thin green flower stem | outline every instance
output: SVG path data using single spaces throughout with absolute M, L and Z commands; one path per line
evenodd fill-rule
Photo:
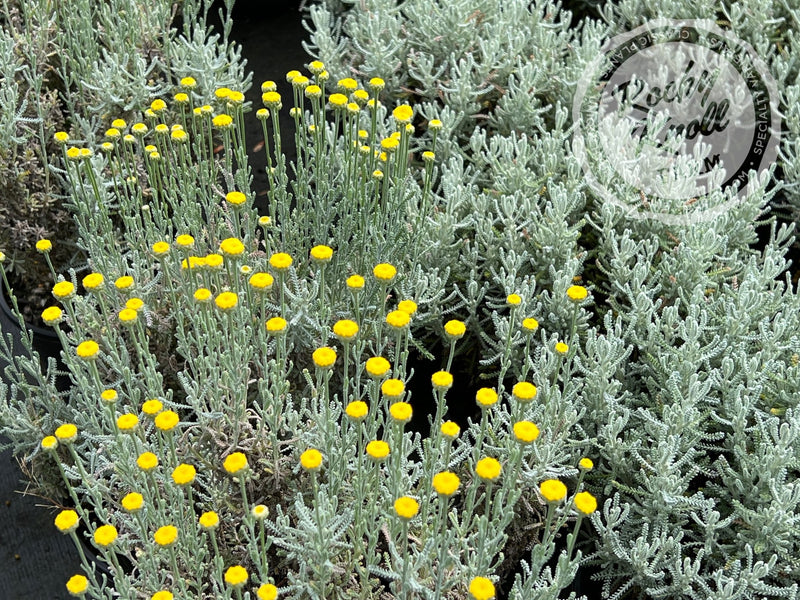
M 350 349 L 350 345 L 349 341 L 343 341 L 344 349 L 343 382 L 342 391 L 343 389 L 342 401 L 345 405 L 349 402 L 350 394 L 349 369 Z
M 497 388 L 502 389 L 503 380 L 510 366 L 511 346 L 513 336 L 516 311 L 516 307 L 512 306 L 510 310 L 509 323 L 508 322 L 509 328 L 506 338 L 506 342 L 501 360 L 501 367 L 498 379 Z
M 78 498 L 75 490 L 68 478 L 59 457 L 54 453 L 54 459 L 58 468 L 62 478 L 73 501 L 75 509 L 83 520 L 87 521 L 87 516 Z
M 237 477 L 239 481 L 240 491 L 242 497 L 243 507 L 244 512 L 246 513 L 248 509 L 249 505 L 247 497 L 246 484 L 245 479 L 243 473 L 240 473 Z
M 555 510 L 555 502 L 548 502 L 547 512 L 542 539 L 541 543 L 544 544 L 552 538 L 554 538 L 554 533 L 551 532 L 552 523 Z
M 572 533 L 568 539 L 567 550 L 567 556 L 570 561 L 572 558 L 572 554 L 574 547 L 584 515 L 582 512 L 578 511 L 578 513 Z
M 231 146 L 231 134 L 228 127 L 224 127 L 223 130 L 223 142 L 225 166 L 225 171 L 224 175 L 228 176 L 229 174 L 233 172 L 232 153 Z
M 82 543 L 79 539 L 75 530 L 68 532 L 74 544 L 78 551 L 83 569 L 87 574 L 91 580 L 94 587 L 99 589 L 100 587 L 95 575 L 95 571 L 92 567 L 92 563 L 87 560 Z
M 521 381 L 526 381 L 528 372 L 532 365 L 532 362 L 530 358 L 530 346 L 531 342 L 532 334 L 527 334 L 526 336 L 525 351 L 523 363 L 523 367 L 521 377 Z
M 67 444 L 68 449 L 79 472 L 80 476 L 86 487 L 98 514 L 101 519 L 107 520 L 108 516 L 107 510 L 104 506 L 102 495 L 98 491 L 96 486 L 89 485 L 90 479 L 79 456 L 72 443 Z
M 445 560 L 447 556 L 447 545 L 441 541 L 438 543 L 439 549 L 436 578 L 436 586 L 434 592 L 434 600 L 440 600 L 442 593 L 442 579 L 445 568 Z M 446 520 L 446 508 L 449 502 L 449 498 L 440 498 L 440 507 L 436 529 L 441 537 L 445 533 L 447 525 Z
M 491 409 L 487 407 L 481 407 L 481 422 L 474 449 L 473 456 L 476 463 L 480 459 L 483 442 L 485 438 L 488 424 L 488 411 Z
M 54 285 L 58 280 L 58 276 L 56 271 L 53 266 L 49 254 L 49 250 L 43 253 L 46 262 L 53 277 Z
M 451 372 L 452 360 L 453 362 L 455 348 L 457 339 L 451 339 L 448 359 L 446 369 L 447 372 Z
M 371 115 L 371 127 L 369 132 L 368 145 L 370 148 L 370 154 L 369 170 L 370 174 L 375 168 L 375 161 L 374 144 L 376 139 L 377 127 L 378 94 L 372 95 L 372 106 L 368 105 Z
M 177 561 L 176 553 L 174 544 L 168 548 L 171 564 L 173 571 L 173 577 L 177 582 L 181 590 L 183 597 L 188 597 L 188 589 L 186 585 L 185 579 L 181 576 L 178 568 Z
M 404 519 L 402 519 L 403 522 L 401 532 L 403 539 L 403 546 L 402 551 L 403 561 L 400 584 L 400 590 L 405 600 L 409 600 L 411 596 L 411 591 L 406 588 L 407 573 L 408 565 L 410 558 L 408 551 L 408 522 Z
M 221 582 L 223 579 L 223 574 L 222 570 L 223 560 L 221 555 L 219 551 L 218 543 L 216 539 L 216 528 L 209 530 L 209 535 L 211 539 L 214 552 L 214 563 L 216 574 L 216 579 Z
M 382 356 L 384 348 L 382 333 L 383 325 L 386 319 L 386 307 L 388 284 L 382 281 L 380 283 L 380 312 L 379 317 L 374 323 L 375 335 L 377 352 L 377 356 Z
M 551 387 L 555 388 L 558 381 L 558 378 L 561 367 L 563 360 L 563 356 L 559 352 L 557 359 L 556 368 L 554 369 L 553 378 L 551 382 Z
M 394 360 L 399 379 L 405 380 L 406 374 L 404 361 L 402 359 L 402 354 L 401 350 L 403 334 L 403 329 L 397 329 L 394 352 L 395 352 Z

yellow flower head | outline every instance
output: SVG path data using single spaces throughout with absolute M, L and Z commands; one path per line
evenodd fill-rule
M 356 90 L 359 84 L 354 79 L 350 78 L 344 78 L 337 81 L 337 86 L 345 92 L 350 93 Z
M 54 450 L 58 445 L 58 439 L 54 436 L 47 436 L 42 439 L 41 444 L 42 449 L 47 450 Z
M 262 95 L 262 101 L 267 108 L 274 110 L 279 110 L 282 106 L 281 97 L 279 93 L 273 91 L 267 92 Z
M 540 492 L 545 499 L 549 502 L 558 502 L 564 499 L 567 493 L 567 487 L 559 480 L 550 479 L 543 481 L 540 485 Z
M 239 239 L 235 238 L 225 238 L 220 244 L 220 249 L 223 254 L 227 256 L 239 256 L 244 252 L 245 248 L 243 244 Z
M 172 525 L 166 525 L 157 529 L 153 536 L 155 543 L 162 547 L 169 547 L 177 541 L 178 533 L 178 529 Z
M 60 511 L 56 517 L 54 522 L 59 531 L 66 534 L 76 530 L 79 524 L 79 518 L 77 512 L 70 509 Z
M 301 76 L 301 75 L 300 71 L 296 70 L 292 70 L 286 73 L 286 82 L 290 82 L 296 78 L 296 77 Z
M 446 371 L 439 371 L 434 373 L 431 377 L 431 382 L 435 390 L 443 391 L 449 389 L 453 384 L 453 378 L 452 374 Z
M 256 520 L 262 520 L 269 516 L 269 510 L 267 506 L 262 504 L 257 504 L 251 509 L 251 513 Z
M 329 246 L 323 245 L 317 245 L 312 248 L 310 252 L 310 256 L 313 261 L 320 263 L 325 263 L 329 262 L 332 258 L 333 254 L 333 250 Z
M 285 331 L 287 324 L 286 320 L 280 317 L 271 317 L 266 323 L 266 328 L 268 333 L 275 335 L 279 334 Z
M 431 151 L 424 151 L 422 154 L 423 161 L 427 164 L 433 163 L 435 159 L 435 153 Z
M 171 591 L 165 590 L 160 590 L 151 596 L 150 600 L 174 600 L 174 596 Z
M 221 269 L 224 261 L 223 256 L 215 253 L 212 253 L 205 256 L 203 260 L 205 266 L 212 270 L 217 270 Z
M 474 600 L 492 600 L 496 595 L 495 587 L 489 578 L 482 577 L 475 577 L 470 581 L 469 588 L 469 593 Z
M 100 395 L 101 399 L 106 403 L 110 404 L 116 401 L 118 397 L 118 392 L 114 389 L 109 389 L 104 390 Z
M 514 434 L 517 441 L 524 444 L 528 444 L 536 440 L 540 434 L 538 427 L 534 424 L 528 421 L 521 421 L 514 423 L 513 428 Z
M 151 248 L 154 255 L 160 257 L 166 255 L 170 250 L 170 246 L 168 242 L 160 241 L 153 244 Z
M 241 452 L 234 452 L 226 457 L 224 461 L 223 466 L 226 472 L 231 475 L 238 475 L 244 471 L 248 466 L 247 456 Z
M 538 321 L 534 318 L 527 318 L 522 321 L 522 326 L 526 331 L 530 333 L 534 332 L 538 329 L 539 325 Z
M 380 263 L 374 267 L 373 272 L 374 277 L 379 281 L 383 283 L 390 283 L 395 278 L 397 271 L 395 267 L 388 263 Z
M 273 269 L 280 271 L 284 271 L 290 268 L 293 261 L 290 255 L 286 253 L 275 253 L 270 257 L 269 262 Z
M 157 456 L 151 452 L 144 452 L 138 456 L 137 461 L 137 466 L 144 471 L 149 471 L 157 467 L 159 463 Z
M 276 91 L 277 89 L 277 85 L 274 81 L 269 80 L 262 82 L 261 87 L 262 94 L 271 91 Z
M 498 400 L 498 395 L 496 391 L 492 389 L 488 388 L 482 388 L 477 391 L 476 396 L 476 401 L 478 405 L 482 408 L 486 408 L 491 406 L 495 404 Z
M 506 300 L 508 305 L 514 307 L 512 306 L 517 306 L 522 303 L 522 298 L 517 294 L 512 294 L 508 295 Z
M 555 346 L 555 350 L 558 354 L 563 355 L 567 354 L 569 350 L 569 345 L 563 342 L 558 342 Z
M 139 135 L 144 135 L 148 132 L 148 127 L 143 123 L 139 122 L 139 123 L 134 124 L 131 128 L 132 133 Z
M 205 288 L 199 288 L 192 294 L 195 300 L 200 303 L 205 303 L 210 301 L 212 293 L 209 289 Z
M 167 410 L 160 413 L 155 417 L 154 424 L 159 430 L 167 432 L 172 430 L 179 422 L 179 415 L 175 412 L 171 410 Z
M 149 399 L 143 403 L 142 407 L 142 411 L 146 414 L 150 416 L 154 416 L 163 410 L 163 404 L 160 400 L 156 399 Z
M 381 140 L 381 148 L 385 151 L 389 153 L 396 151 L 399 146 L 399 140 L 393 137 L 389 137 Z
M 221 99 L 225 99 L 230 95 L 231 91 L 229 88 L 225 87 L 220 87 L 215 90 L 214 94 L 216 98 Z
M 219 522 L 219 517 L 217 513 L 213 511 L 209 511 L 203 513 L 199 518 L 199 523 L 202 528 L 207 530 L 211 530 L 218 526 Z
M 229 567 L 225 572 L 224 577 L 226 583 L 232 587 L 237 588 L 243 586 L 247 581 L 249 576 L 247 571 L 244 567 L 237 565 Z
M 212 124 L 214 127 L 221 128 L 225 129 L 231 127 L 233 122 L 233 118 L 227 114 L 222 114 L 215 116 L 212 120 Z
M 315 366 L 322 369 L 326 369 L 332 367 L 336 360 L 337 356 L 336 351 L 329 347 L 323 347 L 313 351 L 312 358 Z
M 245 98 L 244 94 L 240 91 L 236 90 L 231 90 L 226 99 L 229 103 L 235 105 L 239 105 L 243 104 Z
M 75 286 L 69 281 L 62 281 L 55 284 L 52 289 L 52 293 L 55 298 L 62 301 L 68 299 L 72 298 L 75 294 Z
M 388 313 L 386 317 L 386 321 L 392 328 L 400 330 L 405 328 L 409 325 L 410 317 L 408 313 L 400 310 L 395 310 Z
M 60 144 L 64 144 L 69 140 L 69 136 L 67 132 L 62 131 L 58 131 L 53 136 L 55 141 Z
M 315 471 L 320 468 L 323 458 L 322 454 L 317 449 L 308 449 L 301 454 L 300 461 L 302 467 L 307 471 Z
M 348 403 L 345 409 L 346 415 L 351 419 L 355 421 L 361 421 L 368 415 L 368 405 L 362 401 L 359 400 Z
M 88 579 L 84 576 L 79 574 L 75 574 L 66 582 L 66 587 L 71 596 L 77 597 L 82 596 L 88 588 Z
M 41 318 L 46 325 L 51 326 L 55 325 L 59 323 L 63 320 L 63 312 L 60 308 L 55 306 L 47 307 L 41 314 Z
M 438 119 L 431 119 L 428 124 L 429 128 L 432 130 L 437 131 L 441 129 L 443 125 L 442 121 Z
M 144 504 L 144 500 L 142 494 L 135 492 L 131 492 L 122 498 L 121 502 L 122 506 L 127 512 L 132 513 L 140 511 Z
M 128 413 L 124 414 L 117 418 L 117 427 L 122 431 L 128 432 L 133 430 L 138 424 L 139 420 L 136 414 Z
M 96 544 L 102 547 L 106 547 L 112 544 L 118 538 L 118 532 L 113 525 L 106 524 L 101 526 L 96 529 L 93 537 Z
M 36 242 L 35 247 L 37 251 L 41 253 L 45 253 L 49 252 L 52 248 L 52 242 L 48 239 L 41 239 Z
M 592 470 L 594 465 L 592 460 L 587 457 L 583 457 L 579 462 L 579 467 L 584 470 L 588 471 Z
M 235 206 L 239 206 L 243 205 L 246 201 L 246 195 L 239 191 L 232 191 L 227 193 L 225 198 L 227 202 L 231 205 Z
M 391 399 L 399 398 L 403 395 L 405 388 L 403 381 L 395 378 L 390 378 L 383 382 L 381 386 L 381 391 L 384 396 Z
M 174 94 L 173 98 L 177 103 L 181 104 L 185 104 L 189 102 L 189 98 L 188 94 L 181 92 Z
M 573 285 L 568 288 L 566 293 L 569 299 L 574 302 L 579 302 L 587 298 L 588 292 L 586 288 L 582 286 L 578 285 Z
M 412 408 L 409 403 L 400 401 L 393 403 L 390 407 L 390 414 L 393 420 L 399 423 L 406 423 L 410 421 L 412 416 Z
M 536 386 L 528 382 L 519 382 L 512 387 L 512 396 L 517 400 L 521 402 L 527 402 L 534 399 L 538 392 Z
M 225 311 L 230 310 L 236 307 L 238 303 L 238 295 L 233 292 L 222 292 L 214 300 L 217 307 L 221 310 Z
M 331 105 L 335 108 L 340 109 L 345 107 L 348 103 L 348 98 L 344 94 L 338 93 L 334 93 L 329 96 L 328 100 Z
M 95 341 L 91 340 L 87 340 L 82 342 L 77 346 L 76 351 L 76 355 L 85 360 L 91 360 L 97 357 L 99 350 L 99 345 Z
M 365 282 L 363 277 L 359 275 L 355 274 L 347 278 L 346 283 L 348 288 L 352 290 L 360 290 L 364 288 Z
M 368 443 L 366 447 L 366 453 L 373 459 L 377 461 L 383 461 L 390 453 L 389 445 L 385 441 L 377 440 L 373 440 Z
M 450 338 L 454 340 L 462 338 L 466 331 L 466 327 L 463 321 L 455 320 L 449 320 L 444 326 L 445 334 Z
M 194 482 L 196 475 L 196 471 L 195 467 L 189 464 L 181 463 L 172 472 L 171 476 L 175 484 L 180 486 L 185 485 L 189 485 Z
M 593 513 L 597 510 L 597 500 L 591 493 L 584 491 L 576 494 L 574 499 L 575 507 L 579 511 L 585 515 L 589 515 Z
M 479 478 L 485 481 L 495 481 L 500 476 L 502 469 L 501 464 L 495 459 L 490 457 L 486 457 L 478 461 L 476 465 L 475 471 Z
M 404 104 L 397 107 L 393 110 L 392 115 L 397 122 L 397 123 L 402 124 L 410 123 L 413 117 L 414 112 L 412 107 Z
M 178 246 L 184 249 L 189 249 L 193 248 L 195 242 L 194 237 L 188 234 L 181 234 L 176 237 L 175 241 Z
M 324 63 L 320 61 L 316 60 L 311 62 L 308 66 L 309 71 L 314 74 L 317 75 L 323 72 L 325 69 Z
M 87 275 L 83 278 L 82 283 L 84 288 L 89 291 L 95 291 L 101 289 L 104 283 L 104 278 L 102 274 L 94 272 Z
M 157 125 L 156 125 L 155 129 L 156 133 L 163 134 L 169 133 L 170 129 L 169 128 L 166 124 L 161 123 Z
M 355 338 L 359 330 L 357 323 L 351 320 L 338 320 L 333 327 L 333 332 L 341 341 L 349 341 Z
M 252 274 L 248 280 L 249 285 L 255 290 L 261 292 L 269 291 L 272 287 L 275 280 L 271 274 L 263 272 L 257 272 Z
M 118 318 L 121 323 L 125 325 L 131 325 L 135 323 L 138 319 L 138 315 L 137 311 L 129 308 L 126 308 L 121 310 L 118 314 Z
M 385 81 L 379 77 L 375 77 L 370 79 L 368 83 L 368 87 L 374 92 L 379 92 L 384 89 L 385 85 Z
M 269 583 L 265 583 L 260 586 L 257 591 L 257 596 L 258 600 L 276 600 L 278 596 L 278 588 L 274 585 Z
M 452 421 L 446 421 L 442 423 L 440 429 L 441 433 L 448 439 L 455 439 L 459 434 L 461 429 L 459 425 Z
M 437 493 L 443 496 L 449 497 L 455 494 L 460 484 L 460 479 L 456 474 L 448 471 L 444 471 L 434 475 L 432 482 L 433 487 Z
M 114 282 L 115 287 L 119 290 L 126 290 L 130 288 L 134 285 L 134 281 L 133 277 L 129 276 L 122 276 L 118 278 Z
M 182 88 L 189 89 L 193 89 L 196 87 L 197 83 L 193 77 L 188 76 L 182 78 L 179 83 Z
M 75 440 L 77 437 L 78 430 L 76 425 L 72 423 L 64 423 L 57 428 L 54 433 L 59 442 L 65 443 L 69 443 Z
M 412 315 L 416 313 L 417 309 L 417 305 L 414 301 L 410 300 L 404 300 L 398 303 L 397 309 L 408 314 L 408 315 Z
M 396 514 L 402 519 L 409 520 L 418 514 L 419 510 L 419 503 L 413 498 L 407 496 L 403 496 L 394 501 L 394 509 Z

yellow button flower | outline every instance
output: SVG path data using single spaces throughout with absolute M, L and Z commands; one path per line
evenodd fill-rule
M 104 283 L 104 278 L 102 274 L 94 272 L 87 275 L 83 278 L 82 283 L 84 288 L 89 291 L 95 291 L 101 289 Z
M 55 525 L 59 531 L 66 534 L 76 530 L 79 524 L 79 518 L 77 512 L 70 509 L 59 511 L 54 521 Z
M 239 191 L 234 190 L 227 193 L 225 198 L 227 202 L 233 206 L 239 206 L 243 205 L 246 201 L 246 195 Z
M 269 510 L 267 506 L 262 504 L 257 504 L 251 509 L 251 513 L 253 517 L 257 520 L 262 520 L 266 518 L 269 514 Z
M 397 122 L 401 124 L 405 124 L 410 122 L 413 116 L 413 108 L 410 106 L 405 104 L 397 107 L 393 110 L 392 115 Z
M 138 315 L 137 311 L 129 308 L 125 308 L 118 312 L 118 319 L 122 325 L 132 325 L 136 323 L 138 319 Z
M 53 326 L 63 321 L 63 311 L 59 307 L 53 306 L 47 308 L 41 313 L 41 317 L 44 323 L 49 326 Z
M 333 333 L 342 341 L 349 341 L 355 338 L 359 330 L 357 323 L 351 320 L 338 320 L 333 327 Z
M 196 475 L 196 471 L 195 467 L 189 464 L 181 463 L 172 472 L 171 476 L 175 484 L 180 486 L 185 485 L 189 485 L 194 482 Z
M 124 414 L 117 418 L 117 427 L 122 431 L 129 432 L 133 430 L 138 424 L 139 420 L 136 414 L 128 413 Z
M 555 346 L 555 350 L 558 354 L 563 355 L 567 354 L 569 350 L 569 345 L 563 342 L 558 342 Z
M 457 339 L 462 338 L 466 331 L 466 326 L 462 321 L 456 320 L 449 320 L 444 326 L 445 333 L 452 339 Z
M 476 465 L 475 471 L 479 478 L 485 481 L 494 481 L 500 476 L 502 469 L 501 464 L 495 459 L 491 457 L 486 457 L 478 461 Z
M 369 80 L 368 85 L 370 89 L 374 92 L 378 92 L 382 90 L 385 86 L 385 82 L 382 78 L 374 77 Z
M 174 595 L 170 591 L 166 590 L 160 590 L 152 595 L 149 600 L 174 600 Z
M 115 287 L 119 290 L 126 290 L 132 287 L 134 283 L 133 277 L 129 276 L 122 276 L 117 278 L 114 283 Z
M 181 234 L 176 237 L 175 242 L 180 248 L 186 249 L 190 249 L 194 247 L 195 242 L 194 237 L 188 234 Z
M 114 389 L 109 388 L 101 392 L 100 396 L 103 401 L 108 404 L 114 403 L 118 398 L 118 392 Z
M 213 511 L 209 511 L 203 513 L 199 518 L 199 523 L 202 528 L 206 530 L 211 530 L 218 526 L 219 522 L 219 517 L 217 513 Z
M 498 402 L 498 395 L 496 391 L 492 389 L 488 388 L 482 388 L 477 391 L 476 396 L 476 401 L 478 405 L 482 408 L 486 408 L 491 406 Z
M 272 317 L 266 322 L 266 326 L 267 332 L 273 335 L 277 335 L 285 331 L 287 324 L 286 320 L 280 317 Z
M 171 410 L 167 410 L 160 413 L 155 417 L 154 424 L 160 430 L 166 432 L 171 431 L 179 422 L 179 415 L 175 412 Z
M 519 421 L 514 424 L 513 427 L 514 434 L 517 441 L 523 444 L 527 444 L 531 443 L 537 439 L 540 433 L 538 427 L 534 424 L 528 421 Z
M 77 437 L 78 430 L 76 425 L 71 423 L 66 423 L 59 426 L 55 431 L 55 436 L 60 442 L 64 443 L 68 443 L 74 441 Z
M 102 547 L 107 547 L 113 543 L 117 539 L 118 535 L 117 529 L 112 525 L 107 524 L 101 526 L 96 529 L 93 537 L 96 544 Z
M 225 582 L 229 585 L 235 588 L 242 586 L 248 581 L 248 573 L 244 567 L 237 565 L 228 568 L 224 575 Z
M 58 439 L 54 436 L 45 436 L 41 442 L 41 446 L 43 450 L 55 450 L 58 445 Z
M 446 371 L 439 371 L 434 373 L 431 377 L 432 385 L 435 390 L 442 391 L 448 390 L 453 384 L 453 378 L 452 374 Z
M 459 425 L 452 421 L 448 420 L 448 421 L 443 422 L 440 428 L 441 433 L 448 439 L 455 439 L 459 434 L 461 429 Z
M 144 302 L 141 298 L 132 297 L 127 300 L 125 304 L 126 308 L 137 311 L 137 312 L 144 306 Z
M 332 367 L 336 361 L 337 355 L 335 350 L 329 347 L 323 347 L 313 351 L 312 358 L 315 366 L 322 369 L 327 369 Z
M 244 252 L 245 248 L 243 244 L 239 239 L 235 238 L 227 238 L 220 243 L 220 249 L 222 253 L 226 256 L 240 256 Z
M 525 331 L 529 333 L 535 332 L 538 329 L 539 325 L 538 321 L 534 318 L 527 318 L 522 321 L 522 326 Z
M 361 421 L 368 415 L 368 405 L 364 402 L 359 400 L 348 403 L 345 410 L 347 416 L 354 421 Z
M 237 475 L 244 471 L 248 466 L 247 456 L 241 452 L 234 452 L 226 457 L 224 461 L 223 466 L 227 473 L 231 475 Z
M 54 134 L 54 140 L 60 144 L 65 144 L 68 140 L 69 142 L 69 136 L 67 132 L 61 131 L 59 131 Z
M 282 107 L 282 103 L 280 94 L 273 91 L 263 93 L 262 97 L 262 101 L 267 108 L 274 110 L 278 110 Z
M 368 443 L 366 447 L 366 453 L 373 459 L 377 461 L 383 461 L 390 453 L 390 449 L 387 442 L 379 440 L 373 440 Z
M 225 311 L 231 310 L 237 306 L 238 302 L 238 296 L 236 293 L 227 291 L 229 292 L 222 292 L 216 297 L 214 301 L 216 305 L 220 310 Z
M 402 519 L 409 520 L 418 514 L 419 510 L 419 503 L 413 498 L 407 496 L 403 496 L 394 501 L 394 509 L 396 514 Z
M 343 94 L 339 93 L 335 93 L 330 95 L 328 100 L 332 107 L 339 109 L 346 107 L 348 103 L 348 98 Z
M 142 494 L 135 492 L 131 492 L 122 498 L 121 503 L 122 506 L 127 512 L 132 513 L 140 511 L 144 504 L 144 500 Z
M 193 294 L 194 299 L 199 303 L 205 303 L 209 302 L 212 296 L 211 290 L 204 288 L 198 288 Z
M 255 290 L 259 292 L 264 292 L 268 291 L 273 287 L 274 279 L 271 274 L 263 272 L 256 272 L 251 275 L 248 281 L 249 285 Z
M 406 423 L 410 421 L 412 417 L 412 407 L 408 402 L 394 402 L 390 407 L 390 414 L 393 420 L 399 423 Z
M 352 290 L 360 290 L 364 288 L 365 282 L 364 278 L 360 275 L 354 274 L 347 278 L 346 283 L 347 287 Z
M 333 249 L 328 246 L 324 245 L 317 245 L 312 248 L 310 252 L 310 256 L 313 261 L 320 263 L 325 263 L 329 262 L 332 258 L 333 254 Z
M 517 400 L 521 402 L 527 402 L 534 399 L 538 392 L 536 386 L 528 382 L 519 382 L 512 387 L 512 396 Z
M 231 127 L 233 122 L 233 118 L 227 114 L 222 114 L 215 116 L 212 120 L 212 125 L 217 128 L 223 128 L 223 129 Z
M 77 597 L 81 596 L 88 590 L 88 579 L 84 576 L 79 574 L 75 574 L 66 582 L 66 587 L 71 596 Z
M 382 394 L 388 398 L 398 398 L 403 395 L 405 387 L 403 382 L 398 379 L 391 378 L 383 382 L 381 389 Z
M 510 294 L 509 296 L 508 294 L 506 301 L 508 305 L 513 306 L 517 306 L 522 303 L 522 298 L 517 294 Z
M 150 416 L 154 416 L 163 410 L 163 404 L 160 400 L 156 399 L 149 399 L 143 403 L 142 407 L 142 411 L 146 414 Z
M 579 285 L 573 285 L 568 288 L 566 293 L 569 299 L 574 302 L 579 302 L 587 298 L 588 294 L 588 290 L 584 287 Z
M 470 581 L 469 588 L 469 593 L 474 600 L 492 600 L 496 595 L 495 587 L 489 578 L 482 577 L 475 577 Z
M 404 300 L 399 302 L 397 308 L 398 310 L 406 313 L 411 316 L 416 313 L 417 309 L 417 305 L 414 301 L 410 300 Z
M 366 362 L 366 371 L 371 377 L 378 378 L 382 378 L 390 371 L 391 367 L 389 361 L 382 357 L 371 357 Z M 402 394 L 402 388 L 400 392 Z
M 575 506 L 579 511 L 585 515 L 589 515 L 593 513 L 597 510 L 597 500 L 591 493 L 584 491 L 576 494 L 574 500 Z
M 55 298 L 62 301 L 68 299 L 72 298 L 75 294 L 75 286 L 69 281 L 62 281 L 55 284 L 52 289 L 52 293 Z
M 399 330 L 406 328 L 410 321 L 410 317 L 408 313 L 400 310 L 395 310 L 388 313 L 386 317 L 386 322 L 393 328 Z
M 579 467 L 585 471 L 589 471 L 593 469 L 593 461 L 587 457 L 583 457 L 579 462 Z
M 460 484 L 460 478 L 454 473 L 445 471 L 435 474 L 432 481 L 433 487 L 438 494 L 448 497 L 456 493 Z
M 153 536 L 155 543 L 162 547 L 169 547 L 177 541 L 178 531 L 176 527 L 172 525 L 166 525 L 157 529 Z
M 558 502 L 562 500 L 566 497 L 567 491 L 565 484 L 558 480 L 550 479 L 540 483 L 540 491 L 543 497 L 549 502 Z
M 396 277 L 397 271 L 395 267 L 388 263 L 380 263 L 373 268 L 373 276 L 379 281 L 383 283 L 389 283 Z
M 274 584 L 265 583 L 260 586 L 257 591 L 257 596 L 258 600 L 276 600 L 278 596 L 278 589 Z
M 293 261 L 290 255 L 286 253 L 275 253 L 270 257 L 269 262 L 272 267 L 273 268 L 278 271 L 283 271 L 288 270 L 291 266 Z
M 52 242 L 47 239 L 41 239 L 36 242 L 35 247 L 37 251 L 41 253 L 45 253 L 49 252 L 52 248 Z
M 315 471 L 320 468 L 323 458 L 322 454 L 317 449 L 308 449 L 301 454 L 300 461 L 302 468 L 308 471 Z
M 212 253 L 205 256 L 203 260 L 203 264 L 210 269 L 215 270 L 221 270 L 224 260 L 222 255 L 214 253 Z
M 149 471 L 157 467 L 159 463 L 157 456 L 151 452 L 144 452 L 138 456 L 137 461 L 137 466 L 144 471 Z

